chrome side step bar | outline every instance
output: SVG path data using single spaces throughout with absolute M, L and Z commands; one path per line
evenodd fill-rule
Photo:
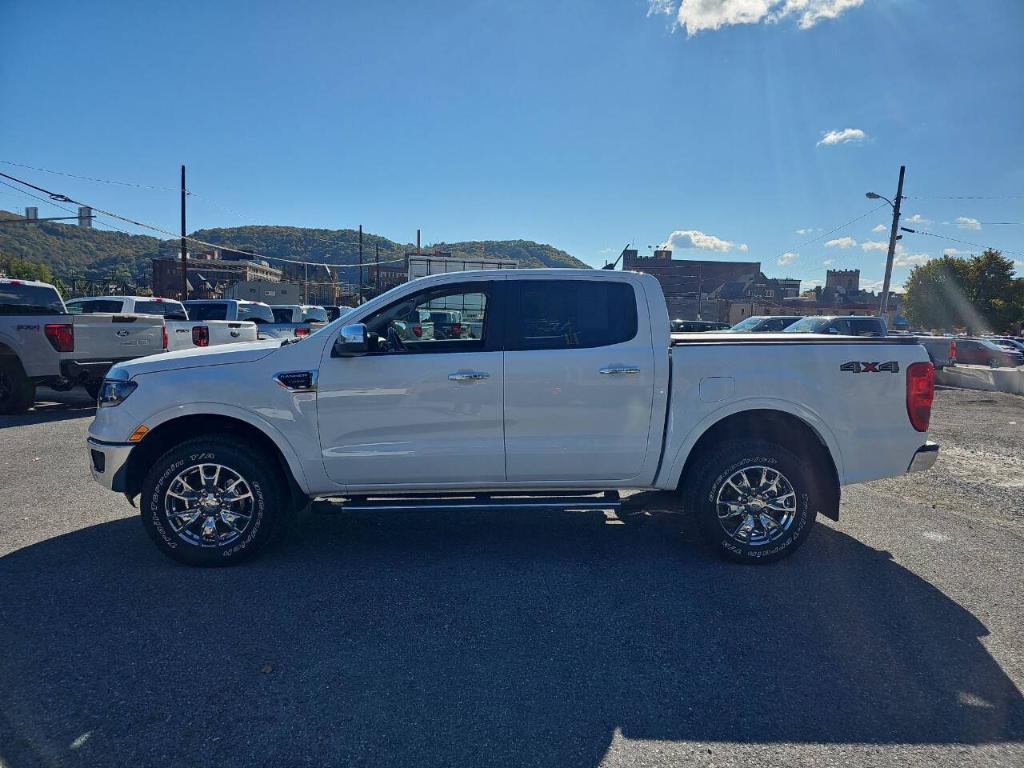
M 423 497 L 412 496 L 373 497 L 365 496 L 344 498 L 329 512 L 360 511 L 439 511 L 513 509 L 556 509 L 560 510 L 617 509 L 622 503 L 618 493 L 613 491 L 597 495 L 515 495 L 487 494 L 471 496 L 462 495 Z

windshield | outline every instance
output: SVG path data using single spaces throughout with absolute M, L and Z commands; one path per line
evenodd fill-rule
M 240 303 L 238 306 L 238 320 L 242 320 L 251 321 L 258 324 L 275 322 L 275 316 L 268 305 L 257 303 Z
M 0 314 L 41 314 L 64 313 L 65 309 L 59 294 L 54 287 L 29 285 L 12 282 L 0 282 Z
M 114 313 L 121 313 L 123 306 L 123 301 L 116 299 L 78 299 L 67 302 L 67 311 L 71 314 Z
M 830 322 L 828 318 L 810 317 L 806 317 L 783 329 L 783 333 L 822 333 L 826 331 Z
M 323 307 L 304 307 L 302 315 L 303 321 L 320 322 L 329 322 L 328 312 Z
M 729 329 L 732 332 L 745 332 L 754 330 L 762 321 L 764 318 L 756 316 L 751 316 L 733 326 L 733 327 Z

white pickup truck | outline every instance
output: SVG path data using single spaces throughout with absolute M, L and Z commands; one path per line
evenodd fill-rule
M 94 398 L 107 371 L 114 363 L 164 351 L 168 345 L 162 318 L 134 316 L 104 313 L 78 317 L 68 314 L 58 290 L 51 284 L 35 281 L 0 278 L 0 413 L 20 413 L 31 407 L 35 400 L 36 385 L 43 384 L 63 392 L 81 383 Z
M 73 314 L 108 313 L 157 315 L 163 317 L 167 331 L 169 351 L 252 341 L 257 341 L 256 325 L 250 321 L 206 320 L 202 322 L 190 320 L 184 306 L 179 301 L 157 297 L 133 296 L 99 296 L 74 299 L 66 302 L 67 311 Z
M 273 341 L 175 353 L 118 365 L 109 374 L 87 439 L 90 468 L 96 481 L 139 502 L 145 527 L 162 552 L 187 564 L 227 564 L 263 548 L 288 514 L 312 497 L 340 497 L 344 508 L 519 507 L 614 508 L 628 488 L 677 491 L 710 545 L 727 558 L 750 563 L 776 560 L 798 549 L 819 513 L 837 519 L 841 486 L 929 468 L 939 447 L 926 439 L 933 392 L 933 368 L 924 349 L 910 339 L 768 334 L 671 334 L 665 302 L 656 278 L 638 273 L 578 270 L 497 270 L 434 275 L 399 286 L 301 341 Z M 466 322 L 480 322 L 480 338 L 401 338 L 395 320 L 437 308 L 461 308 Z
M 209 300 L 190 300 L 185 303 L 191 318 L 195 320 L 226 320 L 230 321 L 245 320 L 256 323 L 258 339 L 290 339 L 307 337 L 314 329 L 310 322 L 301 320 L 301 310 L 298 319 L 294 319 L 290 310 L 284 319 L 279 319 L 271 306 L 261 302 L 231 299 L 213 299 Z

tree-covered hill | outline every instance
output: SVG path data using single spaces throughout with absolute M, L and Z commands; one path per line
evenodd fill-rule
M 66 280 L 72 277 L 125 280 L 148 286 L 151 280 L 150 260 L 157 255 L 175 255 L 178 251 L 178 241 L 50 222 L 0 225 L 0 254 L 46 265 L 56 277 Z M 220 246 L 251 250 L 269 257 L 344 265 L 358 264 L 358 231 L 350 229 L 331 230 L 283 226 L 261 225 L 197 230 L 192 237 Z M 527 240 L 477 241 L 438 244 L 424 247 L 425 251 L 441 250 L 457 256 L 517 259 L 522 267 L 587 267 L 584 263 L 556 247 Z M 364 233 L 363 245 L 364 263 L 372 263 L 378 248 L 381 261 L 399 258 L 415 247 L 410 244 L 402 244 L 374 234 Z M 0 218 L 18 218 L 15 214 L 0 210 Z M 355 270 L 342 270 L 348 279 L 355 279 Z M 202 250 L 202 246 L 192 245 L 189 250 Z

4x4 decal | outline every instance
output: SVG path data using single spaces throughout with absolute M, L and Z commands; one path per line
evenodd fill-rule
M 845 372 L 862 373 L 866 373 L 889 372 L 894 374 L 899 372 L 899 364 L 897 361 L 881 362 L 864 362 L 852 361 L 844 363 L 840 366 L 840 370 Z

